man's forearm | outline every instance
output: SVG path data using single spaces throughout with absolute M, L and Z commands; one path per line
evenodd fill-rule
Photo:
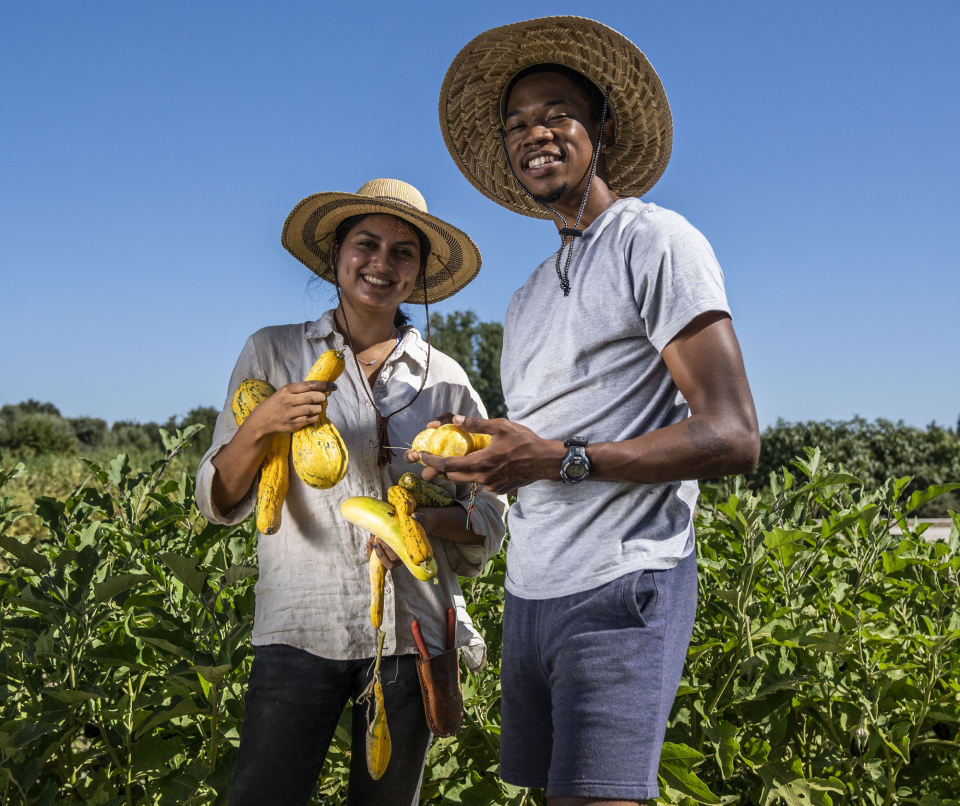
M 632 440 L 598 444 L 587 449 L 592 465 L 591 478 L 636 482 L 648 484 L 717 477 L 747 472 L 754 467 L 759 456 L 760 442 L 756 431 L 747 425 L 705 415 L 694 415 L 676 424 L 650 432 Z
M 747 472 L 755 466 L 759 453 L 759 436 L 748 424 L 739 424 L 704 415 L 694 415 L 676 424 L 653 431 L 631 440 L 590 444 L 586 451 L 591 464 L 590 480 L 623 481 L 650 484 L 717 477 Z M 561 482 L 560 468 L 567 451 L 561 441 L 544 441 L 543 446 L 541 479 Z

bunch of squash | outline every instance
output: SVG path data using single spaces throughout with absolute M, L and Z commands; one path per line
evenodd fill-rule
M 262 466 L 258 495 L 257 528 L 263 534 L 272 535 L 280 528 L 282 505 L 289 487 L 289 466 L 288 457 L 292 451 L 294 470 L 305 483 L 314 488 L 329 489 L 341 481 L 346 473 L 348 461 L 347 450 L 337 429 L 326 416 L 326 402 L 317 422 L 308 425 L 292 434 L 280 433 L 274 435 Z M 277 390 L 264 380 L 246 379 L 239 386 L 233 398 L 232 409 L 238 426 L 242 424 L 257 405 Z M 343 351 L 328 350 L 319 357 L 306 377 L 306 381 L 334 382 L 342 373 L 345 366 Z
M 365 496 L 348 498 L 341 506 L 342 516 L 365 532 L 374 534 L 393 549 L 416 578 L 425 581 L 436 578 L 437 568 L 431 545 L 421 524 L 411 516 L 417 507 L 450 507 L 454 502 L 452 495 L 441 487 L 428 483 L 414 473 L 404 473 L 395 486 L 388 488 L 388 502 Z M 385 713 L 380 668 L 385 633 L 382 629 L 384 607 L 386 570 L 374 550 L 369 557 L 369 575 L 371 586 L 370 620 L 377 632 L 377 650 L 373 678 L 360 700 L 372 700 L 373 714 L 368 713 L 368 726 L 366 736 L 366 758 L 369 774 L 377 781 L 386 770 L 393 749 Z

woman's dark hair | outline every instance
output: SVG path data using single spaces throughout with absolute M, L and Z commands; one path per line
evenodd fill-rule
M 542 63 L 530 66 L 518 72 L 510 81 L 505 96 L 507 103 L 514 86 L 522 79 L 531 75 L 543 73 L 555 73 L 568 79 L 574 86 L 583 99 L 587 102 L 592 123 L 598 122 L 601 116 L 604 102 L 604 94 L 590 79 L 578 71 L 561 64 L 549 63 Z
M 355 227 L 368 217 L 377 213 L 369 213 L 355 215 L 344 219 L 335 229 L 333 239 L 333 245 L 339 245 L 343 243 Z M 409 222 L 404 220 L 416 234 L 420 245 L 420 268 L 421 272 L 425 271 L 428 259 L 431 253 L 431 245 L 429 239 L 420 229 Z M 399 328 L 410 324 L 411 320 L 407 313 L 398 307 L 394 319 L 394 326 Z

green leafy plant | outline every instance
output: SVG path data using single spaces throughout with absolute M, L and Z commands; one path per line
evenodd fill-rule
M 662 803 L 812 806 L 847 803 L 863 806 L 958 806 L 957 730 L 960 725 L 960 536 L 955 528 L 949 543 L 929 544 L 913 516 L 923 505 L 960 487 L 948 483 L 908 493 L 909 477 L 869 485 L 810 449 L 792 472 L 773 473 L 764 490 L 750 490 L 743 478 L 706 486 L 697 520 L 700 579 L 699 612 L 685 673 L 671 717 L 659 768 Z M 255 535 L 251 522 L 235 527 L 209 526 L 196 510 L 190 473 L 169 478 L 191 430 L 163 435 L 164 455 L 143 471 L 134 471 L 123 454 L 104 467 L 89 461 L 90 479 L 61 497 L 38 496 L 31 513 L 0 498 L 0 800 L 12 804 L 223 804 L 229 791 L 250 661 Z M 464 672 L 465 724 L 457 736 L 432 743 L 421 798 L 424 803 L 543 805 L 543 792 L 513 788 L 499 781 L 500 665 L 505 559 L 493 557 L 480 579 L 462 581 L 469 611 L 488 643 L 488 665 L 477 676 Z M 349 706 L 337 730 L 312 802 L 331 806 L 345 802 L 350 757 Z M 23 465 L 0 473 L 0 487 L 23 473 Z M 39 518 L 43 529 L 22 535 L 26 517 Z
M 254 600 L 251 581 L 257 570 L 250 564 L 255 538 L 249 523 L 228 529 L 203 523 L 193 503 L 193 479 L 184 472 L 178 480 L 166 478 L 165 469 L 199 425 L 173 435 L 161 432 L 165 454 L 145 472 L 131 472 L 126 455 L 120 455 L 106 469 L 89 461 L 93 484 L 80 485 L 63 500 L 39 497 L 35 507 L 46 528 L 46 539 L 27 542 L 9 532 L 26 513 L 11 510 L 9 497 L 0 501 L 0 542 L 9 562 L 0 575 L 0 681 L 0 803 L 27 804 L 225 803 L 242 713 L 242 688 L 246 679 Z M 0 486 L 23 471 L 22 466 L 0 475 Z
M 960 715 L 960 647 L 960 586 L 958 580 L 960 538 L 955 527 L 949 544 L 924 541 L 924 526 L 909 519 L 924 503 L 960 487 L 952 483 L 904 495 L 910 477 L 889 480 L 872 490 L 842 468 L 823 461 L 820 450 L 806 449 L 807 457 L 794 463 L 805 480 L 801 483 L 788 471 L 772 475 L 766 492 L 750 492 L 739 478 L 727 498 L 710 490 L 698 523 L 701 602 L 686 671 L 668 731 L 668 740 L 689 746 L 705 758 L 698 774 L 721 799 L 764 806 L 778 801 L 795 806 L 844 802 L 882 806 L 912 803 L 937 806 L 960 792 L 956 730 Z M 665 799 L 677 803 L 712 801 L 668 782 Z

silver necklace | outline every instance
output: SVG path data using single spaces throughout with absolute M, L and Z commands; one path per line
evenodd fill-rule
M 372 366 L 379 360 L 387 345 L 395 340 L 398 332 L 396 328 L 391 337 L 384 345 L 374 359 L 368 362 L 360 359 L 358 355 L 354 353 L 359 363 L 365 366 Z

